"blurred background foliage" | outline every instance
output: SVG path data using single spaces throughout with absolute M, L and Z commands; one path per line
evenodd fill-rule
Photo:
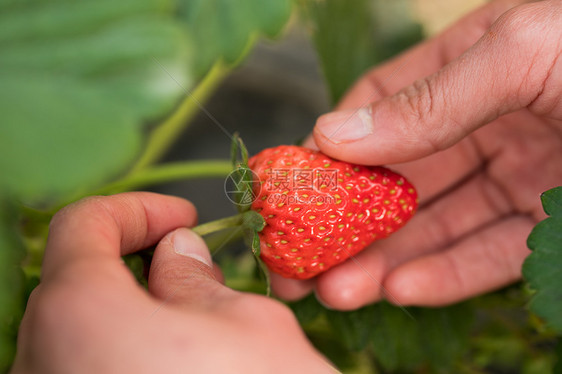
M 275 0 L 91 0 L 78 2 L 67 0 L 0 0 L 0 372 L 8 371 L 14 355 L 17 330 L 30 290 L 37 284 L 50 217 L 61 207 L 86 195 L 114 193 L 142 188 L 189 197 L 199 208 L 202 221 L 230 214 L 231 208 L 223 192 L 223 180 L 230 170 L 228 134 L 240 131 L 252 154 L 267 146 L 293 142 L 309 133 L 316 117 L 332 107 L 355 80 L 371 66 L 436 33 L 484 0 Z M 556 363 L 556 330 L 525 308 L 533 293 L 522 283 L 445 309 L 398 308 L 384 302 L 347 313 L 325 310 L 312 296 L 291 305 L 312 342 L 346 373 L 428 372 L 493 373 L 546 373 L 561 369 Z M 250 253 L 228 249 L 218 255 L 229 286 L 252 291 L 262 291 Z M 131 269 L 142 279 L 145 257 L 126 258 Z M 529 266 L 530 275 L 542 271 L 540 258 Z M 557 306 L 549 302 L 549 313 L 556 316 Z M 219 238 L 209 244 L 221 246 Z M 545 282 L 552 284 L 555 274 Z

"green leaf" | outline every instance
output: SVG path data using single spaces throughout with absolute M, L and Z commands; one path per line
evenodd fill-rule
M 49 198 L 57 199 L 75 190 L 100 183 L 106 178 L 119 172 L 124 164 L 132 161 L 140 144 L 140 134 L 137 130 L 134 116 L 105 96 L 101 90 L 76 79 L 52 75 L 14 72 L 0 74 L 0 79 L 3 83 L 0 93 L 0 111 L 3 115 L 3 134 L 0 138 L 0 170 L 3 176 L 3 187 L 15 192 L 29 202 Z
M 79 2 L 69 1 L 44 1 L 28 0 L 25 4 L 20 0 L 15 0 L 16 6 L 3 8 L 0 14 L 0 23 L 3 27 L 0 37 L 0 43 L 10 43 L 41 39 L 66 37 L 90 32 L 106 22 L 117 21 L 125 17 L 138 14 L 168 12 L 173 9 L 174 2 L 169 0 L 122 0 L 118 2 L 110 0 L 83 1 Z M 4 4 L 0 0 L 0 7 Z
M 144 123 L 170 110 L 192 83 L 190 40 L 184 26 L 176 19 L 174 3 L 168 0 L 126 0 L 118 3 L 107 0 L 75 2 L 69 0 L 47 1 L 31 0 L 20 4 L 7 4 L 0 16 L 0 27 L 3 31 L 0 37 L 0 109 L 3 125 L 0 141 L 0 190 L 7 189 L 27 203 L 56 201 L 69 194 L 94 188 L 125 170 L 139 152 Z
M 558 338 L 558 339 L 555 350 L 556 355 L 556 359 L 555 364 L 553 369 L 553 373 L 558 374 L 562 373 L 562 338 Z
M 559 258 L 562 254 L 562 217 L 550 217 L 539 223 L 535 226 L 527 240 L 528 247 L 535 251 L 528 257 L 551 257 L 552 259 Z M 556 267 L 558 263 L 544 261 L 543 266 L 548 267 Z M 546 274 L 535 274 L 538 276 L 543 276 Z
M 306 325 L 312 322 L 320 315 L 325 312 L 326 308 L 319 303 L 316 298 L 315 294 L 311 294 L 306 297 L 302 299 L 295 302 L 289 303 L 289 307 L 291 308 L 295 315 L 301 325 Z
M 133 253 L 135 254 L 130 254 L 122 257 L 125 264 L 129 269 L 139 284 L 145 287 L 148 287 L 145 271 L 145 263 L 143 257 L 138 253 Z
M 384 302 L 375 305 L 375 309 L 373 314 L 374 326 L 374 330 L 371 339 L 375 355 L 383 367 L 389 370 L 405 369 L 405 370 L 414 368 L 420 365 L 424 360 L 424 354 L 423 349 L 420 345 L 420 329 L 419 322 L 411 317 L 401 309 Z
M 543 206 L 545 212 L 550 216 L 557 217 L 562 216 L 562 185 L 561 187 L 557 187 L 547 191 L 541 194 L 541 199 Z
M 424 354 L 431 367 L 440 370 L 450 369 L 456 359 L 460 357 L 468 345 L 470 334 L 474 319 L 472 308 L 465 304 L 458 304 L 449 307 L 432 309 L 428 308 L 422 308 L 416 311 L 414 316 L 416 319 L 420 330 L 421 346 L 424 347 Z
M 90 82 L 100 86 L 114 100 L 118 101 L 127 108 L 133 108 L 140 117 L 152 117 L 170 109 L 183 92 L 182 86 L 189 87 L 191 78 L 188 68 L 191 54 L 189 39 L 182 25 L 172 18 L 172 14 L 134 14 L 114 21 L 98 20 L 103 26 L 86 33 L 78 33 L 55 38 L 48 38 L 39 35 L 33 39 L 16 42 L 12 41 L 0 46 L 0 68 L 4 70 L 13 69 L 56 73 L 84 78 Z M 67 13 L 63 8 L 58 10 Z
M 0 372 L 6 372 L 10 366 L 16 351 L 16 341 L 17 331 L 25 304 L 26 283 L 25 278 L 21 269 L 21 263 L 25 255 L 25 251 L 22 242 L 17 234 L 17 228 L 16 224 L 18 216 L 15 206 L 7 199 L 0 196 Z
M 327 318 L 335 332 L 340 338 L 345 347 L 352 351 L 360 351 L 367 345 L 371 336 L 375 331 L 375 318 L 374 314 L 375 306 L 371 305 L 351 312 L 340 312 L 328 310 L 326 312 Z
M 307 336 L 316 349 L 318 350 L 343 373 L 373 373 L 373 370 L 365 370 L 357 369 L 357 360 L 356 355 L 347 348 L 343 343 L 340 338 L 329 331 L 324 331 L 315 331 L 307 332 Z
M 375 324 L 371 338 L 374 352 L 381 365 L 388 370 L 410 370 L 423 364 L 428 365 L 437 370 L 448 369 L 464 350 L 467 344 L 473 319 L 472 310 L 468 305 L 460 304 L 444 308 L 431 309 L 427 308 L 408 308 L 408 314 L 402 309 L 386 303 L 375 304 L 373 318 Z
M 262 34 L 272 38 L 277 35 L 288 20 L 291 13 L 292 1 L 288 0 L 265 1 L 261 0 L 190 0 L 181 2 L 180 14 L 186 22 L 194 38 L 194 44 L 196 55 L 195 67 L 198 76 L 203 75 L 217 59 L 222 59 L 229 64 L 234 64 L 245 54 L 257 35 Z
M 562 188 L 558 187 L 546 192 L 541 196 L 545 212 L 551 216 L 536 225 L 529 236 L 527 242 L 528 247 L 533 251 L 527 258 L 523 265 L 523 275 L 532 289 L 537 290 L 528 307 L 539 316 L 545 319 L 548 325 L 559 333 L 562 333 L 562 290 L 560 286 L 562 282 L 562 275 L 560 271 L 562 264 Z
M 339 101 L 348 88 L 369 68 L 375 64 L 393 55 L 422 38 L 422 31 L 421 26 L 413 22 L 410 16 L 409 2 L 405 1 L 363 0 L 350 1 L 344 0 L 326 0 L 322 1 L 308 0 L 299 0 L 300 7 L 306 18 L 311 24 L 312 34 L 330 91 L 333 103 Z M 370 97 L 365 97 L 366 105 Z

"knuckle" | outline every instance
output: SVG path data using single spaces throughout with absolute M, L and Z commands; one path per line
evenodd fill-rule
M 97 212 L 96 211 L 105 210 L 105 200 L 108 197 L 98 196 L 90 196 L 82 199 L 66 206 L 61 209 L 55 214 L 51 220 L 50 225 L 50 229 L 57 226 L 62 225 L 68 220 L 73 218 L 72 217 L 77 211 L 85 209 L 89 211 Z
M 426 226 L 426 235 L 424 235 L 422 239 L 423 241 L 421 244 L 429 247 L 436 244 L 441 247 L 445 246 L 453 241 L 455 237 L 454 232 L 452 225 L 451 220 L 446 218 L 439 212 L 434 209 L 430 209 L 430 219 L 427 221 L 431 223 Z
M 403 92 L 404 99 L 407 106 L 410 119 L 414 119 L 413 123 L 423 123 L 432 117 L 434 99 L 430 80 L 426 77 L 418 80 L 412 85 L 406 88 Z
M 436 152 L 444 147 L 440 144 L 446 143 L 447 134 L 444 120 L 445 112 L 445 106 L 438 102 L 439 98 L 436 94 L 438 91 L 435 85 L 437 80 L 443 81 L 443 76 L 439 77 L 435 75 L 419 79 L 410 86 L 404 89 L 400 94 L 403 107 L 406 108 L 403 123 L 408 128 L 403 128 L 401 133 L 406 135 L 417 142 L 423 142 L 430 152 Z
M 519 106 L 528 106 L 534 104 L 542 95 L 556 60 L 561 52 L 562 38 L 558 26 L 562 21 L 562 14 L 560 10 L 561 1 L 539 1 L 525 4 L 512 8 L 497 19 L 484 38 L 492 49 L 493 47 L 505 55 L 499 58 L 500 64 L 504 65 L 506 77 L 513 85 Z M 543 99 L 538 106 L 552 107 L 551 100 L 547 100 L 545 105 Z
M 27 314 L 26 322 L 30 327 L 30 333 L 48 336 L 54 333 L 60 332 L 61 321 L 69 322 L 73 313 L 75 303 L 70 299 L 68 294 L 64 288 L 50 288 L 42 287 L 42 289 L 34 291 L 30 299 L 31 310 Z
M 530 3 L 517 6 L 512 8 L 500 16 L 490 29 L 491 36 L 500 35 L 502 41 L 519 48 L 536 48 L 538 44 L 536 41 L 536 36 L 543 33 L 546 25 L 549 21 L 552 11 L 548 9 L 551 7 L 547 2 L 539 2 L 537 3 Z

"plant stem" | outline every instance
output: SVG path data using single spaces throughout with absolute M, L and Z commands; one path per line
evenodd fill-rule
M 154 129 L 150 135 L 144 152 L 128 174 L 132 175 L 156 162 L 168 150 L 170 146 L 177 138 L 180 133 L 199 110 L 202 102 L 205 102 L 230 70 L 221 63 L 217 62 L 210 71 L 192 92 L 186 92 L 186 97 L 174 113 Z
M 241 226 L 243 222 L 244 214 L 239 214 L 232 216 L 201 224 L 191 229 L 196 233 L 201 236 L 220 231 L 225 229 L 234 227 Z
M 209 177 L 226 177 L 232 170 L 232 166 L 230 160 L 198 160 L 164 164 L 141 170 L 127 175 L 121 179 L 107 185 L 98 190 L 93 192 L 93 194 L 111 194 L 135 189 L 146 186 L 173 181 Z
M 249 210 L 242 213 L 236 214 L 236 215 L 220 219 L 196 226 L 192 230 L 201 236 L 220 231 L 228 228 L 241 227 L 252 230 L 259 233 L 264 227 L 266 223 L 262 216 L 259 213 Z

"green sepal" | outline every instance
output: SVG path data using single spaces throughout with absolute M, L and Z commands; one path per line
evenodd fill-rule
M 243 214 L 243 223 L 244 227 L 245 227 L 252 230 L 257 234 L 257 232 L 261 232 L 265 226 L 266 224 L 265 219 L 258 213 L 254 211 L 249 211 Z
M 270 296 L 271 292 L 271 283 L 267 267 L 260 257 L 261 252 L 260 241 L 258 231 L 246 226 L 244 231 L 245 235 L 244 240 L 246 245 L 252 249 L 253 256 L 256 262 L 258 274 L 264 278 L 266 288 L 265 292 L 266 296 Z M 253 213 L 256 215 L 261 217 L 259 214 L 252 211 L 245 213 L 245 216 L 251 216 L 247 213 Z M 259 231 L 264 228 L 262 226 Z
M 266 224 L 265 219 L 258 213 L 253 211 L 249 211 L 244 214 L 244 226 L 248 228 L 249 238 L 251 245 L 252 252 L 256 261 L 258 268 L 263 276 L 266 284 L 266 295 L 270 297 L 271 291 L 271 283 L 267 267 L 261 258 L 261 245 L 260 238 L 258 233 L 262 231 Z
M 239 133 L 235 132 L 232 137 L 231 148 L 231 158 L 233 169 L 237 169 L 242 166 L 247 168 L 248 162 L 248 152 L 246 147 L 244 143 L 239 135 Z
M 261 252 L 261 246 L 259 236 L 255 231 L 253 235 L 252 246 L 252 252 L 253 252 L 255 256 L 260 256 Z
M 248 151 L 238 133 L 235 133 L 232 138 L 231 149 L 231 159 L 233 171 L 229 176 L 234 184 L 237 192 L 235 196 L 237 209 L 241 213 L 243 213 L 250 210 L 251 204 L 256 197 L 253 190 L 254 180 L 254 174 L 248 166 Z
M 239 145 L 238 141 L 239 135 L 238 133 L 234 133 L 232 137 L 231 144 L 231 161 L 233 170 L 236 170 L 238 167 L 238 163 Z
M 237 173 L 232 177 L 236 177 L 239 188 L 240 193 L 238 194 L 239 198 L 239 201 L 237 201 L 237 205 L 238 211 L 242 213 L 250 211 L 251 205 L 256 198 L 255 193 L 253 189 L 254 181 L 254 175 L 250 168 L 247 165 L 241 164 L 236 170 Z
M 240 137 L 238 137 L 239 147 L 240 147 L 241 159 L 241 164 L 246 166 L 247 168 L 249 158 L 247 149 L 243 141 Z
M 264 262 L 256 252 L 254 252 L 254 257 L 256 261 L 258 268 L 263 276 L 266 284 L 266 296 L 271 296 L 271 282 L 268 269 Z

